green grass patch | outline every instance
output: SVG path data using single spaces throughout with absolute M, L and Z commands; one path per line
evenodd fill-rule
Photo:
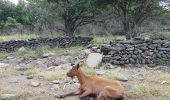
M 119 36 L 110 35 L 106 36 L 95 36 L 93 37 L 93 41 L 91 41 L 95 44 L 108 43 L 111 41 L 121 40 L 125 39 L 125 36 Z
M 22 51 L 17 51 L 13 53 L 16 54 L 17 57 L 38 57 L 44 55 L 42 54 L 53 53 L 66 55 L 70 55 L 68 54 L 73 55 L 77 53 L 76 50 L 82 49 L 84 47 L 80 46 L 77 46 L 65 48 L 55 47 L 51 47 L 47 45 L 41 45 L 43 46 L 39 46 L 39 47 L 35 49 L 31 49 L 28 47 L 27 46 L 26 50 Z
M 32 34 L 15 34 L 13 35 L 1 35 L 0 38 L 0 42 L 14 40 L 26 40 L 39 37 L 38 35 Z
M 4 58 L 8 56 L 10 53 L 4 52 L 5 51 L 0 51 L 0 58 Z
M 167 61 L 159 59 L 157 60 L 154 61 L 154 62 L 159 64 L 162 65 L 170 65 L 170 61 L 167 60 Z
M 42 55 L 43 53 L 39 50 L 35 49 L 37 50 L 28 49 L 27 47 L 27 50 L 21 51 L 17 51 L 13 53 L 18 57 L 37 57 Z
M 97 75 L 96 72 L 97 71 L 93 68 L 85 67 L 85 65 L 82 69 L 83 72 L 89 75 Z
M 161 31 L 163 32 L 154 33 L 150 33 L 148 32 L 140 34 L 140 37 L 147 38 L 149 38 L 157 36 L 167 36 L 168 35 L 169 37 L 170 33 L 170 32 L 166 31 L 168 32 L 164 31 L 166 32 Z

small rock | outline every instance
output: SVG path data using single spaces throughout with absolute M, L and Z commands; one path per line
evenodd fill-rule
M 25 71 L 31 68 L 27 67 L 16 67 L 14 68 L 18 71 Z
M 7 59 L 14 59 L 14 57 L 10 56 L 8 56 Z
M 51 89 L 51 90 L 55 90 L 56 91 L 60 89 L 59 85 L 58 84 L 54 84 Z
M 28 79 L 33 79 L 35 77 L 32 75 L 25 77 Z
M 52 81 L 53 84 L 61 84 L 61 81 L 57 80 Z
M 23 47 L 22 47 L 17 50 L 20 52 L 26 51 L 27 50 Z
M 120 72 L 121 71 L 121 67 L 118 67 L 114 69 L 115 71 Z
M 48 68 L 48 65 L 43 63 L 42 61 L 38 61 L 36 62 L 37 66 L 37 67 L 44 68 Z
M 106 67 L 109 69 L 113 69 L 117 67 L 118 66 L 113 66 L 113 65 L 109 63 L 105 65 L 107 66 Z
M 117 79 L 116 80 L 125 82 L 128 81 L 128 78 L 124 76 L 119 76 L 115 78 Z
M 8 100 L 16 96 L 16 94 L 1 94 L 1 98 L 0 99 L 4 100 Z
M 42 94 L 45 94 L 47 92 L 43 90 L 39 92 Z
M 101 70 L 96 71 L 96 74 L 99 75 L 104 75 L 105 73 L 105 71 Z
M 48 58 L 46 57 L 57 55 L 54 53 L 45 53 L 47 54 L 43 54 L 42 58 L 43 57 L 44 58 Z
M 89 54 L 87 59 L 86 62 L 87 66 L 90 67 L 97 67 L 102 61 L 102 54 L 98 53 L 93 53 Z
M 82 51 L 87 55 L 89 55 L 91 53 L 90 49 L 86 49 Z
M 75 87 L 79 87 L 80 85 L 80 84 L 76 82 L 75 84 L 74 82 Z
M 40 86 L 40 83 L 36 81 L 32 81 L 31 84 L 33 87 L 37 87 Z
M 55 66 L 51 66 L 46 69 L 48 70 L 53 70 L 51 69 L 55 68 Z
M 9 66 L 9 64 L 5 63 L 0 63 L 0 68 L 3 68 Z
M 144 80 L 144 78 L 143 74 L 134 74 L 136 75 L 132 75 L 132 77 L 138 80 Z
M 67 63 L 65 64 L 60 64 L 60 65 L 55 67 L 56 70 L 61 69 L 67 69 L 71 67 L 71 63 Z
M 165 84 L 169 84 L 168 83 L 167 81 L 163 81 L 162 80 L 161 85 Z
M 98 49 L 98 47 L 97 46 L 93 46 L 92 49 Z

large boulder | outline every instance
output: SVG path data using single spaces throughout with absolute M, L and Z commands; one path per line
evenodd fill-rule
M 88 59 L 87 57 L 86 63 L 87 67 L 97 67 L 102 61 L 102 56 L 103 58 L 102 54 L 98 53 L 91 53 L 88 55 Z

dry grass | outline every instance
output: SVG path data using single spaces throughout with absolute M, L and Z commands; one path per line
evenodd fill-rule
M 6 91 L 0 88 L 0 95 L 4 93 Z
M 33 75 L 33 76 L 37 74 L 38 73 L 38 69 L 36 68 L 31 68 L 27 70 L 23 73 L 28 76 Z
M 129 94 L 128 92 L 129 98 L 138 98 L 143 97 L 156 96 L 154 97 L 159 96 L 170 96 L 170 86 L 158 84 L 144 83 L 138 83 L 138 86 L 136 83 L 129 92 Z
M 107 36 L 94 36 L 93 39 L 93 43 L 98 44 L 105 43 L 109 43 L 111 41 L 120 40 L 124 40 L 125 38 L 125 36 L 119 36 L 109 35 Z
M 148 71 L 144 74 L 147 80 L 149 81 L 153 81 L 159 83 L 163 82 L 161 81 L 166 81 L 170 83 L 170 74 L 165 72 L 159 71 L 155 71 L 151 70 L 153 71 Z
M 25 91 L 17 91 L 16 95 L 10 99 L 13 100 L 28 100 L 28 98 L 30 98 L 34 95 L 32 93 Z
M 41 73 L 45 80 L 49 81 L 58 80 L 64 80 L 66 77 L 66 71 L 64 70 L 58 70 L 54 71 L 48 71 Z
M 0 69 L 0 78 L 7 77 L 7 76 L 16 75 L 17 73 L 17 71 L 13 68 L 10 67 L 5 69 Z

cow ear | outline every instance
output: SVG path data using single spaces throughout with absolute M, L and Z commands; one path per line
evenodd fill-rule
M 84 65 L 82 63 L 78 63 L 77 65 L 77 69 L 78 69 Z

